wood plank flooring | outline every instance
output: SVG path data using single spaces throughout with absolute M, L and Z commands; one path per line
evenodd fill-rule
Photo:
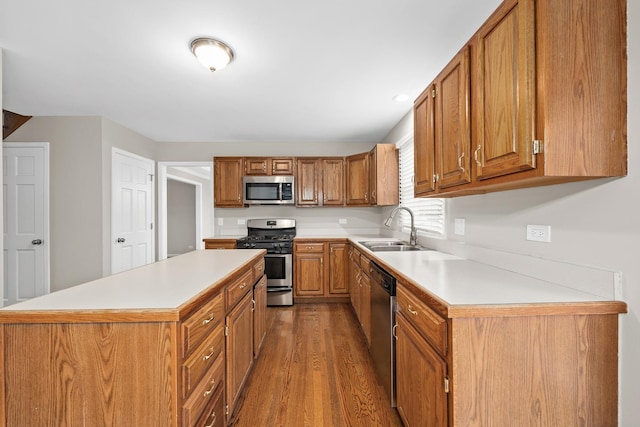
M 377 381 L 364 337 L 349 304 L 336 303 L 332 304 L 296 304 L 290 307 L 268 307 L 270 326 L 261 355 L 254 367 L 235 416 L 231 420 L 230 425 L 237 427 L 249 426 L 253 427 L 272 426 L 294 427 L 305 426 L 391 426 L 403 426 L 396 411 L 390 406 L 384 390 Z

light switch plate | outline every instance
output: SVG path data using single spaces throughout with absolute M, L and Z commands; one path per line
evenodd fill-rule
M 454 233 L 457 235 L 464 235 L 465 233 L 465 219 L 463 218 L 455 218 L 454 223 Z
M 347 222 L 347 219 L 342 218 L 338 220 L 339 222 L 339 224 L 343 225 L 347 224 L 348 220 Z
M 550 242 L 551 229 L 549 225 L 527 225 L 527 233 L 526 237 L 528 241 L 546 242 L 546 243 Z

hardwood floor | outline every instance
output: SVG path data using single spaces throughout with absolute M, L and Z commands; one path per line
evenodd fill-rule
M 403 426 L 396 411 L 388 402 L 385 392 L 378 384 L 364 337 L 348 304 L 297 304 L 291 307 L 268 307 L 270 326 L 261 355 L 254 367 L 235 416 L 229 424 L 236 427 L 289 426 Z

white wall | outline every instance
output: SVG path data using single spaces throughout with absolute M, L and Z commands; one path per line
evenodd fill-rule
M 640 32 L 640 2 L 628 1 L 628 176 L 620 179 L 607 179 L 448 199 L 447 204 L 448 237 L 444 240 L 422 239 L 423 243 L 441 250 L 496 265 L 503 268 L 551 280 L 593 292 L 615 294 L 628 304 L 628 313 L 620 316 L 620 401 L 619 426 L 640 426 L 640 406 L 638 402 L 638 386 L 640 378 L 640 263 L 638 258 L 640 239 L 640 128 Z M 525 241 L 526 224 L 543 224 L 551 226 L 551 243 L 541 243 Z M 410 113 L 383 140 L 394 143 L 410 132 L 413 125 Z M 456 217 L 465 219 L 466 231 L 464 236 L 453 235 L 453 222 Z M 621 277 L 619 289 L 614 289 L 616 277 Z

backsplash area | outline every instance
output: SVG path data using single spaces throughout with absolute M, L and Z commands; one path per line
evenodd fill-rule
M 253 206 L 248 208 L 236 209 L 215 209 L 214 228 L 216 237 L 234 236 L 242 236 L 246 234 L 246 220 L 258 218 L 291 218 L 296 219 L 297 234 L 301 236 L 322 236 L 329 237 L 356 234 L 366 235 L 371 234 L 379 234 L 383 219 L 383 208 L 374 207 L 352 208 L 302 208 L 279 206 Z

